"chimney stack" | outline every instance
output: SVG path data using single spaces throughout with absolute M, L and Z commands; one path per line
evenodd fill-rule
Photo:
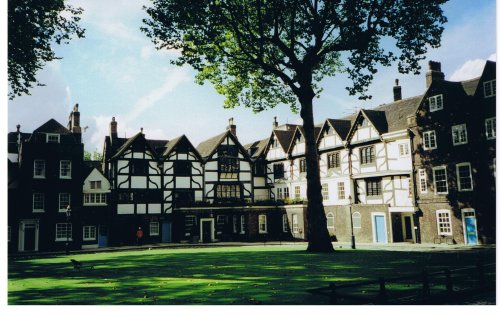
M 234 119 L 231 117 L 230 119 L 229 117 L 227 129 L 228 130 L 233 134 L 233 136 L 237 137 L 236 132 L 236 125 L 232 124 L 234 123 Z
M 112 121 L 110 123 L 110 136 L 111 140 L 116 139 L 117 137 L 117 122 L 115 121 L 115 117 L 112 117 Z
M 273 126 L 273 130 L 277 128 L 278 126 L 277 118 L 278 117 L 274 116 L 274 120 L 272 126 Z
M 426 74 L 426 87 L 429 87 L 434 80 L 444 80 L 445 76 L 443 72 L 441 70 L 441 63 L 439 62 L 433 61 L 429 61 L 428 65 L 429 69 Z
M 82 133 L 80 125 L 80 114 L 78 108 L 78 102 L 74 107 L 72 112 L 70 113 L 68 125 L 68 130 L 73 133 L 76 139 L 80 142 L 81 142 Z
M 397 79 L 395 79 L 395 86 L 393 88 L 393 93 L 394 101 L 398 101 L 402 99 L 402 93 L 401 86 L 399 86 L 399 80 Z

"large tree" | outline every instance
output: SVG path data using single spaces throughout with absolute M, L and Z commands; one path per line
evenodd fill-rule
M 78 24 L 83 10 L 66 4 L 61 0 L 8 0 L 8 68 L 9 98 L 12 99 L 23 94 L 28 94 L 33 85 L 44 85 L 36 79 L 36 74 L 39 69 L 43 68 L 46 63 L 58 58 L 52 49 L 51 44 L 68 43 L 72 36 L 84 37 L 84 30 Z
M 305 134 L 307 174 L 307 193 L 308 251 L 319 252 L 333 251 L 326 225 L 326 220 L 322 200 L 318 158 L 314 135 L 313 100 L 321 92 L 318 83 L 326 76 L 331 76 L 340 71 L 347 72 L 351 80 L 347 88 L 351 95 L 368 98 L 367 89 L 379 65 L 388 66 L 397 61 L 399 71 L 403 73 L 418 72 L 420 68 L 418 62 L 424 58 L 429 47 L 438 47 L 446 20 L 440 6 L 447 0 L 208 0 L 152 0 L 152 6 L 145 9 L 150 18 L 143 20 L 146 26 L 142 29 L 152 40 L 158 49 L 171 49 L 180 50 L 181 56 L 173 62 L 178 65 L 188 64 L 198 71 L 197 80 L 201 83 L 208 81 L 214 85 L 217 92 L 225 96 L 225 107 L 231 108 L 243 104 L 257 112 L 281 104 L 289 104 L 293 110 L 299 110 Z

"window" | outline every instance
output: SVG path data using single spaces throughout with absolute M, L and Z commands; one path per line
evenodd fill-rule
M 225 215 L 217 215 L 217 224 L 219 224 L 224 225 L 227 221 L 227 216 Z
M 339 168 L 340 166 L 340 153 L 336 152 L 338 153 L 332 153 L 327 155 L 327 161 L 328 169 L 335 168 Z
M 451 219 L 450 212 L 451 211 L 445 210 L 438 210 L 437 212 L 436 210 L 437 227 L 439 236 L 440 235 L 452 235 Z
M 61 160 L 60 163 L 60 178 L 65 178 L 70 179 L 71 177 L 71 161 L 69 160 Z
M 83 240 L 96 240 L 96 227 L 94 226 L 83 226 Z
M 486 138 L 489 139 L 495 139 L 496 137 L 496 117 L 492 117 L 485 120 L 486 132 Z
M 434 188 L 435 194 L 446 194 L 448 193 L 447 180 L 446 166 L 441 166 L 439 167 L 435 167 L 433 168 Z
M 259 215 L 259 233 L 267 233 L 267 216 L 265 215 Z
M 134 193 L 132 192 L 119 192 L 117 198 L 118 202 L 124 203 L 131 202 L 134 200 Z
M 45 178 L 45 161 L 43 160 L 34 160 L 34 173 L 33 177 L 36 178 Z
M 159 222 L 150 222 L 149 229 L 149 235 L 152 236 L 159 236 Z
M 399 156 L 402 157 L 407 157 L 409 154 L 409 144 L 407 143 L 403 143 L 398 145 L 399 151 Z
M 90 181 L 90 189 L 100 189 L 102 188 L 102 184 L 101 181 Z
M 330 212 L 329 212 L 326 217 L 327 219 L 327 228 L 334 228 L 334 214 Z
M 305 159 L 300 159 L 299 162 L 299 172 L 302 173 L 306 172 L 307 168 L 306 166 L 306 162 Z
M 382 183 L 381 178 L 377 178 L 373 179 L 366 179 L 366 188 L 367 196 L 378 196 L 382 194 L 381 186 L 382 188 L 381 181 Z
M 472 191 L 473 189 L 472 175 L 471 171 L 471 167 L 470 163 L 461 163 L 456 165 L 458 181 L 458 190 L 461 191 Z
M 194 201 L 195 195 L 194 190 L 186 189 L 177 189 L 174 193 L 174 197 L 173 202 L 176 207 L 180 207 L 187 206 L 191 205 Z
M 192 165 L 191 161 L 174 161 L 174 175 L 177 176 L 191 176 L 192 172 Z
M 322 183 L 322 196 L 324 201 L 329 200 L 329 194 L 328 183 L 324 183 L 323 185 Z
M 273 167 L 274 179 L 280 179 L 284 178 L 284 164 L 282 163 L 276 163 L 278 164 L 274 164 Z
M 298 215 L 296 214 L 292 214 L 292 229 L 293 233 L 299 233 L 298 219 Z
M 427 177 L 425 169 L 419 169 L 418 172 L 419 181 L 419 185 L 420 193 L 427 193 Z
M 224 200 L 228 200 L 241 199 L 241 190 L 240 185 L 236 184 L 219 184 L 218 186 L 217 184 L 216 195 L 217 199 Z
M 237 223 L 238 225 L 237 220 L 238 219 L 237 215 L 233 215 L 232 219 L 233 223 L 233 233 L 237 233 Z
M 300 186 L 295 186 L 294 191 L 294 195 L 295 199 L 300 199 L 301 197 Z
M 362 165 L 367 164 L 373 163 L 374 161 L 375 156 L 374 153 L 374 146 L 367 146 L 369 147 L 360 148 L 360 152 L 361 162 Z
M 290 188 L 287 187 L 283 188 L 283 195 L 284 199 L 288 199 L 289 197 L 289 189 Z
M 266 164 L 264 161 L 260 160 L 259 160 L 255 162 L 254 167 L 254 175 L 257 176 L 266 176 Z
M 496 95 L 496 78 L 495 80 L 487 81 L 483 83 L 484 91 L 484 97 L 486 98 L 491 97 Z
M 223 173 L 236 173 L 239 171 L 238 148 L 234 145 L 220 145 L 218 149 L 218 157 L 219 171 Z
M 148 167 L 149 164 L 147 160 L 142 160 L 138 159 L 136 160 L 130 161 L 130 172 L 132 175 L 141 176 L 147 175 L 149 166 Z
M 191 215 L 187 215 L 185 218 L 185 225 L 186 227 L 190 227 L 196 225 L 196 216 Z
M 60 135 L 58 134 L 46 134 L 46 142 L 49 143 L 59 143 L 60 141 Z
M 467 144 L 467 135 L 466 124 L 459 124 L 461 125 L 456 125 L 452 126 L 452 136 L 453 144 L 456 145 Z
M 287 214 L 282 214 L 282 224 L 283 232 L 288 232 L 288 221 Z
M 246 230 L 246 226 L 245 215 L 241 215 L 240 218 L 240 234 L 244 234 Z
M 44 210 L 44 193 L 33 193 L 33 212 L 43 212 Z
M 442 94 L 430 97 L 429 98 L 429 108 L 430 112 L 438 111 L 443 109 L 443 96 Z
M 424 150 L 429 150 L 437 148 L 436 135 L 435 131 L 431 130 L 433 131 L 428 131 L 423 133 L 423 139 L 424 141 L 423 146 Z
M 338 199 L 340 200 L 344 200 L 345 198 L 345 187 L 344 182 L 338 182 L 337 191 L 338 195 Z
M 361 214 L 358 212 L 354 212 L 352 215 L 352 222 L 353 228 L 361 228 Z
M 285 188 L 277 188 L 278 199 L 281 200 L 288 199 L 289 197 L 289 191 L 288 187 L 283 187 Z
M 55 240 L 58 241 L 63 241 L 72 240 L 72 224 L 68 223 L 57 223 L 56 226 L 56 236 Z
M 70 194 L 68 193 L 59 193 L 59 210 L 60 212 L 63 211 L 65 212 L 70 204 Z

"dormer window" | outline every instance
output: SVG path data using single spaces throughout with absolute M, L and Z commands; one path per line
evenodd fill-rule
M 495 80 L 487 81 L 483 83 L 484 91 L 484 97 L 486 98 L 496 96 L 496 78 Z
M 443 96 L 442 94 L 430 97 L 429 98 L 429 108 L 430 112 L 438 111 L 443 109 Z
M 46 134 L 46 142 L 49 143 L 59 143 L 60 141 L 60 135 L 58 134 Z

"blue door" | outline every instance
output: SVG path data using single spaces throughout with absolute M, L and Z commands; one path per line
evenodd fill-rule
M 375 238 L 376 238 L 375 242 L 378 243 L 385 243 L 387 242 L 386 229 L 385 220 L 385 216 L 383 215 L 376 215 L 374 216 L 375 226 Z
M 108 229 L 106 225 L 99 225 L 98 230 L 98 246 L 99 248 L 108 246 Z
M 171 242 L 171 223 L 169 222 L 163 222 L 162 225 L 162 243 L 167 243 Z
M 467 244 L 470 245 L 477 245 L 477 237 L 476 218 L 474 217 L 465 217 L 465 224 L 466 232 Z

